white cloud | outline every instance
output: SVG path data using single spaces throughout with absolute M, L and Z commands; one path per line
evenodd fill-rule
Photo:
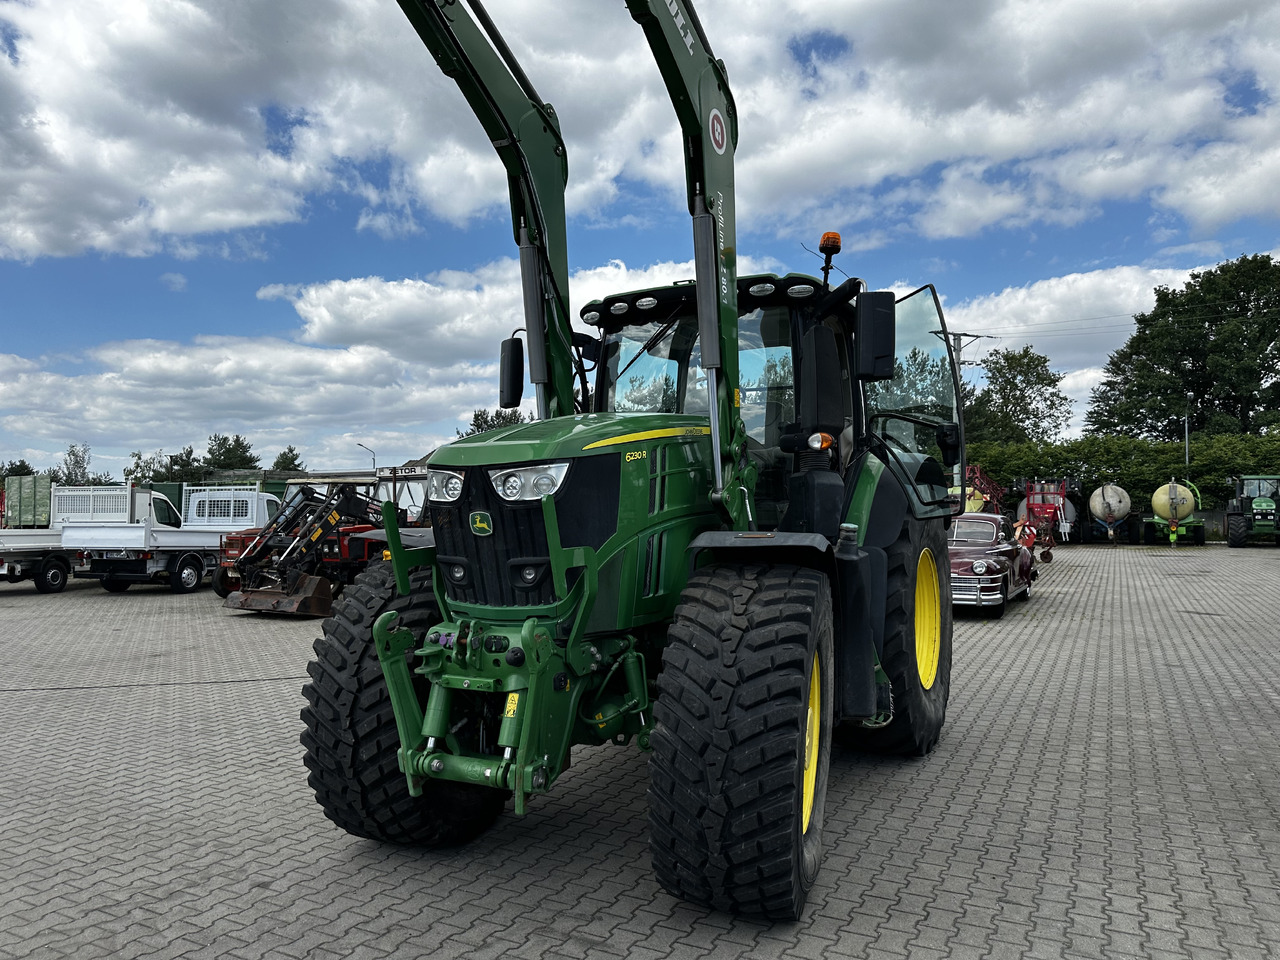
M 172 272 L 168 272 L 161 275 L 159 279 L 161 284 L 169 290 L 173 292 L 180 292 L 186 289 L 187 285 L 187 280 L 186 276 L 180 273 Z
M 965 354 L 971 360 L 993 347 L 1019 349 L 1028 343 L 1038 352 L 1048 355 L 1055 370 L 1072 370 L 1098 366 L 1133 333 L 1132 315 L 1149 310 L 1154 304 L 1154 288 L 1159 285 L 1178 286 L 1188 278 L 1188 270 L 1124 266 L 1083 273 L 1075 273 L 1004 290 L 945 308 L 950 329 L 998 339 L 981 340 Z
M 1280 194 L 1257 188 L 1280 177 L 1280 59 L 1265 38 L 1280 35 L 1280 9 L 1262 0 L 1044 3 L 1016 0 L 944 5 L 908 22 L 889 0 L 706 1 L 700 10 L 716 52 L 729 64 L 741 125 L 737 180 L 742 221 L 758 229 L 809 230 L 835 213 L 887 235 L 970 236 L 994 226 L 1074 222 L 1106 200 L 1146 200 L 1190 221 L 1193 236 L 1242 215 L 1280 213 Z M 0 256 L 23 259 L 93 250 L 128 254 L 218 252 L 214 237 L 304 219 L 311 199 L 329 190 L 349 191 L 367 204 L 353 226 L 396 237 L 422 230 L 423 214 L 459 223 L 505 212 L 505 175 L 475 118 L 394 5 L 373 0 L 286 0 L 271 4 L 201 0 L 36 0 L 2 7 L 17 34 L 13 57 L 0 60 Z M 679 209 L 684 174 L 674 114 L 641 34 L 622 8 L 602 11 L 593 0 L 564 0 L 554 18 L 519 0 L 493 0 L 492 12 L 542 96 L 555 104 L 569 145 L 571 214 L 596 218 L 635 181 L 659 188 Z M 794 57 L 818 31 L 831 39 L 825 52 Z M 1240 106 L 1233 84 L 1245 83 L 1256 101 Z

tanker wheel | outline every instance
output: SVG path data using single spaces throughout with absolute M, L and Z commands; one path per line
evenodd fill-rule
M 123 581 L 111 578 L 103 578 L 100 582 L 104 590 L 113 593 L 122 593 L 129 589 L 131 585 L 131 581 Z
M 400 615 L 396 625 L 412 629 L 418 637 L 440 620 L 432 592 L 430 572 L 419 570 L 411 577 L 412 591 L 406 598 L 397 592 L 390 564 L 378 563 L 360 574 L 322 625 L 323 635 L 314 642 L 315 659 L 307 665 L 309 680 L 301 690 L 308 703 L 300 712 L 305 728 L 301 736 L 309 782 L 326 816 L 348 833 L 373 840 L 436 847 L 461 844 L 484 832 L 500 815 L 510 793 L 492 788 L 432 779 L 425 780 L 421 796 L 412 796 L 397 759 L 400 742 L 391 703 L 372 637 L 373 622 L 385 611 L 396 610 Z M 471 701 L 454 697 L 459 740 L 468 738 L 468 732 L 484 723 L 491 743 L 496 742 L 496 718 L 482 714 L 484 698 L 474 694 Z
M 214 571 L 211 578 L 213 592 L 220 598 L 224 599 L 234 592 L 235 587 L 229 574 L 226 567 L 219 565 Z
M 837 738 L 842 745 L 867 751 L 922 756 L 931 752 L 940 738 L 948 702 L 952 652 L 952 598 L 946 539 L 941 520 L 922 521 L 908 516 L 897 541 L 887 548 L 888 578 L 883 668 L 889 678 L 892 696 L 892 719 L 884 726 L 871 729 L 852 721 L 837 727 Z
M 650 847 L 655 873 L 662 886 L 675 896 L 721 910 L 776 919 L 798 919 L 819 870 L 830 755 L 834 681 L 832 597 L 826 574 L 795 566 L 721 565 L 701 569 L 689 579 L 671 623 L 655 702 L 649 789 Z
M 64 561 L 56 558 L 49 558 L 44 561 L 34 579 L 34 584 L 37 591 L 43 594 L 58 593 L 66 587 L 69 570 Z
M 1246 545 L 1248 534 L 1247 524 L 1243 516 L 1234 515 L 1227 517 L 1227 543 L 1229 547 L 1238 548 Z

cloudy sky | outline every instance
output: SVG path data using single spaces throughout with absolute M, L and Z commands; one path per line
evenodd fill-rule
M 362 442 L 386 465 L 424 454 L 496 400 L 497 341 L 520 323 L 519 282 L 502 169 L 454 84 L 444 78 L 392 0 L 0 0 L 0 457 L 51 466 L 73 441 L 91 444 L 94 468 L 120 474 L 131 450 L 203 449 L 210 433 L 244 433 L 267 463 L 289 443 L 315 468 L 367 464 Z M 740 115 L 737 230 L 744 270 L 814 272 L 820 232 L 838 229 L 846 241 L 838 265 L 881 289 L 936 284 L 954 330 L 980 335 L 964 356 L 1030 344 L 1062 372 L 1079 420 L 1108 353 L 1122 344 L 1158 284 L 1181 285 L 1190 270 L 1280 246 L 1280 7 L 1271 0 L 769 0 L 698 0 L 698 10 L 716 54 L 726 62 Z M 486 4 L 542 96 L 556 106 L 568 144 L 571 307 L 612 291 L 693 276 L 676 118 L 640 32 L 619 0 L 491 0 Z

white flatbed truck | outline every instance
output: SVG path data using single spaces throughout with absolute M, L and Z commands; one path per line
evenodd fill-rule
M 12 583 L 31 580 L 40 593 L 61 593 L 73 572 L 85 570 L 85 559 L 73 548 L 63 544 L 62 529 L 66 523 L 87 523 L 118 526 L 132 515 L 170 512 L 176 518 L 177 510 L 163 494 L 146 487 L 104 486 L 60 486 L 52 483 L 46 475 L 5 478 L 4 522 L 0 529 L 0 579 Z
M 193 592 L 218 565 L 221 535 L 248 526 L 264 524 L 279 507 L 280 499 L 253 486 L 190 486 L 183 489 L 181 514 L 167 502 L 153 501 L 153 508 L 143 514 L 131 515 L 126 523 L 63 523 L 62 546 L 84 556 L 87 565 L 73 572 L 76 577 L 97 579 L 108 592 L 122 592 L 135 583 L 167 582 L 173 593 Z M 126 509 L 129 503 L 122 497 L 120 508 Z

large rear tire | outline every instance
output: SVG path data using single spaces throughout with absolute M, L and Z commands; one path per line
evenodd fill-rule
M 56 558 L 48 558 L 42 564 L 34 579 L 35 588 L 39 593 L 46 594 L 62 592 L 67 583 L 69 568 L 63 560 Z
M 853 722 L 842 724 L 838 731 L 841 744 L 871 752 L 925 756 L 934 749 L 942 733 L 948 700 L 952 652 L 952 594 L 945 534 L 941 520 L 922 521 L 908 516 L 897 541 L 887 549 L 888 579 L 883 668 L 890 681 L 893 705 L 893 720 L 881 728 L 868 729 Z
M 664 888 L 677 897 L 730 912 L 780 919 L 798 919 L 821 864 L 825 797 L 829 770 L 834 679 L 832 598 L 826 574 L 793 566 L 725 566 L 705 567 L 690 578 L 669 630 L 655 705 L 650 765 L 650 847 L 656 876 Z
M 379 563 L 360 574 L 322 625 L 323 635 L 314 642 L 315 659 L 307 665 L 310 680 L 301 691 L 309 704 L 300 712 L 306 728 L 301 735 L 309 781 L 326 816 L 351 835 L 380 841 L 438 847 L 462 844 L 488 829 L 502 812 L 509 793 L 491 788 L 432 779 L 425 781 L 422 795 L 413 797 L 396 758 L 400 742 L 387 688 L 372 638 L 373 623 L 385 610 L 399 611 L 397 626 L 411 628 L 419 640 L 426 629 L 440 622 L 428 573 L 419 570 L 411 579 L 411 595 L 402 597 L 396 590 L 390 564 Z
M 182 557 L 169 575 L 169 589 L 176 594 L 184 594 L 194 592 L 200 587 L 204 574 L 203 567 L 199 559 L 194 557 Z
M 1237 548 L 1245 546 L 1248 538 L 1248 529 L 1245 517 L 1238 515 L 1232 515 L 1227 518 L 1227 543 L 1229 547 Z

